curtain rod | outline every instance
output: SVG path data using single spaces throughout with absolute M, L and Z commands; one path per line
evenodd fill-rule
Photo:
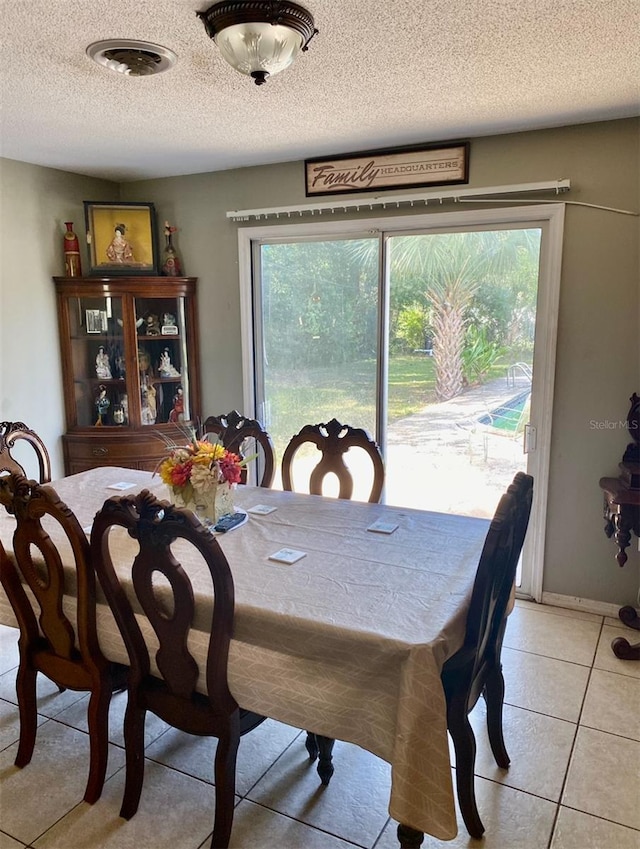
M 447 199 L 457 202 L 466 198 L 474 197 L 489 198 L 493 196 L 551 191 L 557 194 L 568 192 L 570 188 L 570 179 L 561 179 L 552 181 L 488 187 L 474 189 L 461 187 L 448 190 L 419 194 L 406 194 L 379 196 L 365 198 L 309 203 L 301 205 L 241 210 L 227 211 L 226 217 L 238 221 L 275 217 L 310 214 L 327 212 L 334 213 L 350 210 L 371 209 L 375 206 L 383 208 L 408 204 L 412 206 L 419 204 L 427 205 L 431 202 L 442 202 Z

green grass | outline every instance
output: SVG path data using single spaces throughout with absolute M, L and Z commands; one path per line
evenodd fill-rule
M 376 365 L 373 359 L 337 366 L 297 369 L 269 369 L 266 394 L 270 401 L 269 429 L 280 457 L 289 440 L 304 424 L 326 421 L 333 417 L 356 427 L 364 427 L 373 434 L 375 430 L 375 399 Z M 435 400 L 435 378 L 432 358 L 421 355 L 392 356 L 389 366 L 389 421 L 393 422 L 416 412 Z

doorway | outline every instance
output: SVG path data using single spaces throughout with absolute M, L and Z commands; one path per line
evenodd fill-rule
M 540 597 L 542 582 L 542 565 L 563 211 L 561 203 L 539 207 L 370 219 L 364 221 L 243 228 L 239 231 L 245 375 L 245 406 L 265 422 L 280 458 L 289 438 L 305 424 L 337 419 L 370 430 L 384 450 L 387 474 L 384 500 L 392 504 L 477 516 L 492 516 L 500 495 L 520 468 L 534 475 L 536 488 L 531 528 L 523 558 L 519 592 L 526 597 Z

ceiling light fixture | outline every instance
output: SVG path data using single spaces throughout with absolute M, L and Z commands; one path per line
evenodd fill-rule
M 263 85 L 269 76 L 280 72 L 291 65 L 300 51 L 305 52 L 311 39 L 319 31 L 315 29 L 313 17 L 307 10 L 295 3 L 275 0 L 227 0 L 227 2 L 218 2 L 205 11 L 196 13 L 203 22 L 208 35 L 215 41 L 224 59 L 239 72 L 252 77 L 256 85 Z
M 92 43 L 86 49 L 86 54 L 97 63 L 109 69 L 128 76 L 146 76 L 160 73 L 169 69 L 178 61 L 175 53 L 167 48 L 147 42 L 135 40 L 111 39 Z

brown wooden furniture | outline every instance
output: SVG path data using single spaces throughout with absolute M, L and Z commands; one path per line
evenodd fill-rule
M 624 566 L 627 560 L 626 550 L 630 544 L 632 532 L 640 538 L 640 397 L 635 392 L 630 399 L 631 405 L 627 419 L 627 429 L 633 440 L 628 444 L 619 467 L 621 472 L 617 478 L 605 477 L 600 479 L 599 484 L 604 494 L 605 535 L 614 538 L 617 546 L 616 559 L 620 567 Z M 612 650 L 618 658 L 626 660 L 640 660 L 640 642 L 632 646 L 625 637 L 616 637 L 611 644 Z M 618 614 L 621 621 L 626 625 L 636 630 L 640 630 L 640 617 L 634 607 L 627 605 L 621 607 Z
M 310 474 L 309 493 L 315 495 L 322 495 L 324 477 L 329 474 L 335 474 L 339 482 L 339 499 L 350 499 L 353 492 L 353 475 L 345 463 L 343 455 L 353 448 L 362 448 L 372 460 L 374 475 L 368 502 L 375 503 L 379 501 L 384 484 L 384 462 L 378 445 L 365 430 L 342 424 L 335 417 L 327 423 L 304 426 L 289 442 L 282 458 L 282 479 L 284 491 L 294 491 L 292 468 L 297 451 L 307 443 L 314 444 L 321 453 L 321 458 Z M 317 771 L 323 785 L 327 786 L 333 774 L 332 753 L 335 740 L 307 731 L 305 745 L 311 760 L 318 758 Z
M 184 732 L 218 738 L 215 762 L 215 814 L 212 847 L 223 849 L 228 846 L 234 813 L 235 767 L 239 737 L 261 723 L 265 717 L 240 709 L 229 690 L 227 680 L 227 663 L 234 618 L 234 585 L 229 565 L 216 540 L 200 523 L 194 513 L 158 500 L 146 489 L 137 495 L 107 500 L 95 518 L 91 536 L 91 554 L 104 591 L 126 645 L 131 667 L 124 727 L 126 758 L 126 781 L 121 816 L 129 820 L 138 808 L 144 773 L 144 728 L 147 709 Z M 207 565 L 215 598 L 206 668 L 206 695 L 197 690 L 199 668 L 187 645 L 194 618 L 194 593 L 190 579 L 176 558 L 172 544 L 184 540 L 197 550 Z M 141 546 L 131 568 L 131 580 L 136 600 L 154 630 L 160 648 L 153 655 L 159 671 L 152 670 L 152 661 L 132 605 L 115 571 L 110 551 L 110 529 L 118 525 L 124 528 Z M 159 576 L 164 576 L 164 594 L 154 580 Z
M 339 498 L 351 499 L 353 491 L 353 477 L 344 460 L 344 454 L 353 448 L 361 448 L 370 456 L 374 470 L 374 477 L 369 497 L 369 502 L 379 502 L 384 484 L 384 462 L 379 447 L 364 429 L 342 424 L 334 418 L 327 423 L 304 426 L 289 442 L 282 458 L 282 478 L 284 490 L 293 491 L 292 468 L 296 453 L 306 443 L 313 443 L 321 453 L 321 458 L 310 474 L 309 490 L 311 494 L 321 495 L 324 477 L 328 474 L 335 474 L 339 482 Z
M 66 475 L 107 464 L 153 471 L 166 452 L 166 442 L 182 443 L 186 438 L 179 425 L 195 425 L 200 415 L 199 359 L 196 306 L 196 277 L 120 277 L 55 278 L 61 348 L 67 433 L 62 437 Z
M 20 720 L 20 739 L 15 765 L 22 768 L 30 762 L 35 745 L 37 724 L 36 677 L 40 671 L 61 688 L 91 692 L 88 710 L 90 765 L 84 800 L 92 804 L 100 797 L 105 777 L 108 755 L 108 714 L 112 688 L 123 688 L 126 678 L 126 668 L 106 661 L 100 650 L 96 630 L 95 576 L 90 565 L 88 541 L 74 514 L 59 498 L 52 487 L 39 485 L 17 473 L 0 477 L 0 501 L 18 522 L 12 541 L 13 558 L 9 557 L 0 543 L 0 578 L 20 627 L 19 653 L 20 657 L 16 683 Z M 40 521 L 45 515 L 60 524 L 74 555 L 76 587 L 65 592 L 62 558 Z M 63 596 L 75 603 L 77 626 L 76 630 L 63 611 Z M 43 559 L 32 556 L 37 551 Z M 32 592 L 28 596 L 25 586 Z
M 491 750 L 499 767 L 508 768 L 510 760 L 505 747 L 502 729 L 502 713 L 504 697 L 504 682 L 500 657 L 507 620 L 508 604 L 529 521 L 533 491 L 533 477 L 520 472 L 500 501 L 489 529 L 478 567 L 468 614 L 464 646 L 445 662 L 441 676 L 447 703 L 447 725 L 453 741 L 456 755 L 456 785 L 461 814 L 471 837 L 480 838 L 484 830 L 475 802 L 474 775 L 476 746 L 473 731 L 467 717 L 482 694 L 486 698 L 487 727 Z
M 39 480 L 40 484 L 47 483 L 51 480 L 51 468 L 49 455 L 46 447 L 37 433 L 29 428 L 22 422 L 15 422 L 5 421 L 0 423 L 0 472 L 13 472 L 25 474 L 24 467 L 11 456 L 11 450 L 17 441 L 24 441 L 32 447 L 36 454 L 39 468 Z
M 202 434 L 210 433 L 217 434 L 225 448 L 244 457 L 258 452 L 261 471 L 259 486 L 264 487 L 271 487 L 275 473 L 275 451 L 272 439 L 259 421 L 247 418 L 234 409 L 229 414 L 218 416 L 209 416 L 204 422 L 202 429 Z M 242 483 L 247 483 L 247 470 L 245 466 L 242 470 Z M 245 440 L 249 440 L 250 450 L 246 450 Z
M 533 477 L 519 472 L 500 501 L 486 537 L 475 578 L 466 624 L 464 644 L 443 666 L 441 677 L 447 705 L 447 727 L 454 744 L 456 759 L 456 786 L 461 813 L 469 834 L 479 839 L 484 831 L 475 800 L 474 777 L 476 747 L 475 738 L 468 717 L 482 694 L 485 698 L 487 711 L 487 726 L 490 745 L 498 766 L 507 769 L 510 762 L 504 742 L 502 727 L 502 714 L 505 689 L 500 656 L 507 619 L 508 605 L 528 525 L 532 502 Z M 417 849 L 423 842 L 423 833 L 401 824 L 397 832 L 402 849 Z

